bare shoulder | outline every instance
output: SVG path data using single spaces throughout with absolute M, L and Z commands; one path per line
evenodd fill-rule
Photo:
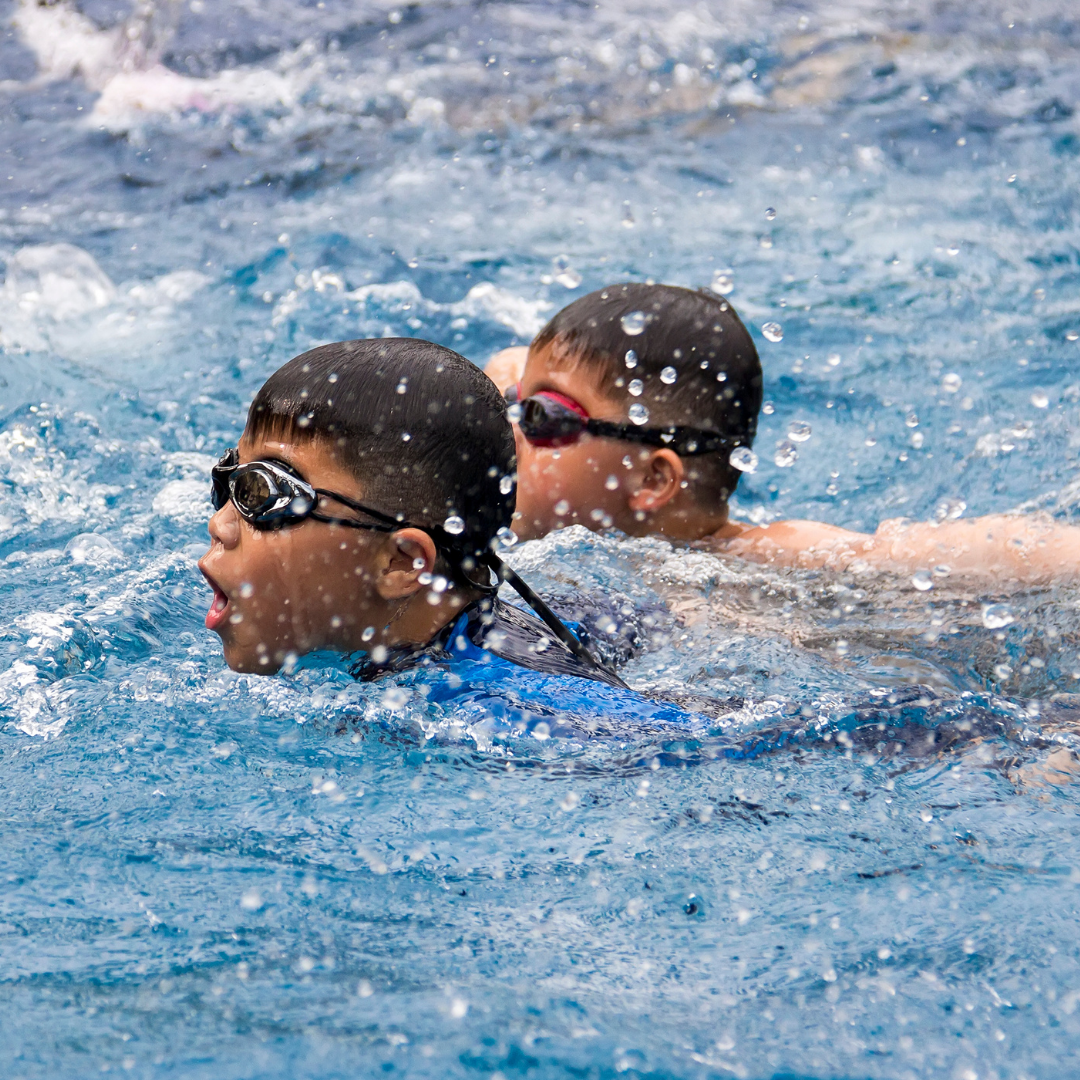
M 514 346 L 502 350 L 494 355 L 484 367 L 484 371 L 492 380 L 501 391 L 519 382 L 523 373 L 528 354 L 528 348 L 524 346 Z

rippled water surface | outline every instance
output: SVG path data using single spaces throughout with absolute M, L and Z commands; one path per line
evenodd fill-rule
M 1076 724 L 1080 721 L 1080 596 L 1074 588 L 987 593 L 960 581 L 781 572 L 574 528 L 514 551 L 517 568 L 553 595 L 603 591 L 654 617 L 654 638 L 625 671 L 634 686 L 744 699 L 724 722 L 642 731 L 612 716 L 608 734 L 545 739 L 502 731 L 316 662 L 276 679 L 232 675 L 201 620 L 209 597 L 193 566 L 204 545 L 208 466 L 237 435 L 253 391 L 285 359 L 321 341 L 380 334 L 428 336 L 478 360 L 529 338 L 558 305 L 614 279 L 726 284 L 762 350 L 768 401 L 757 448 L 762 462 L 735 500 L 743 519 L 807 516 L 870 530 L 882 519 L 1024 510 L 1080 518 L 1080 21 L 1072 3 L 791 3 L 292 3 L 288 2 L 0 2 L 0 258 L 0 757 L 0 1073 L 5 1077 L 600 1077 L 1066 1077 L 1080 1070 Z M 791 423 L 810 424 L 793 465 L 784 443 Z

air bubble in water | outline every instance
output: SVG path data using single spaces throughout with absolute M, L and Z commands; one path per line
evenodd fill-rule
M 728 295 L 733 291 L 734 285 L 733 272 L 729 269 L 722 269 L 714 272 L 711 284 L 711 290 L 720 295 Z
M 758 457 L 749 447 L 738 447 L 731 452 L 729 459 L 730 464 L 740 472 L 749 473 L 755 472 L 758 464 Z
M 765 216 L 766 220 L 771 221 L 775 220 L 776 216 L 776 211 L 773 207 L 768 207 L 765 212 Z
M 798 452 L 794 444 L 787 440 L 782 440 L 777 443 L 774 459 L 775 464 L 779 467 L 784 468 L 793 466 L 798 457 Z
M 637 365 L 638 361 L 638 357 L 634 349 L 629 349 L 625 355 L 625 364 L 628 369 L 634 369 Z
M 952 498 L 942 498 L 936 503 L 934 511 L 934 517 L 936 521 L 954 520 L 960 518 L 968 507 L 964 499 Z
M 931 573 L 925 569 L 917 570 L 910 581 L 917 591 L 928 591 L 934 588 L 934 583 Z
M 638 336 L 644 331 L 647 321 L 647 317 L 643 311 L 633 311 L 622 316 L 620 321 L 623 331 L 629 336 Z
M 983 625 L 989 629 L 996 629 L 1004 627 L 1014 622 L 1015 617 L 1011 608 L 1006 604 L 997 603 L 982 606 L 982 617 Z
M 767 340 L 774 343 L 779 342 L 783 339 L 783 330 L 781 325 L 776 322 L 767 322 L 761 326 L 762 333 Z
M 452 535 L 459 535 L 464 532 L 465 526 L 464 520 L 456 514 L 452 514 L 446 518 L 443 524 L 443 529 L 448 533 Z
M 641 395 L 643 391 L 643 382 L 639 379 L 632 379 L 628 386 L 628 391 L 630 395 L 636 397 Z
M 942 380 L 942 387 L 945 392 L 950 393 L 957 393 L 962 385 L 962 379 L 957 373 L 947 373 Z
M 1046 409 L 1049 404 L 1049 397 L 1046 391 L 1041 389 L 1036 389 L 1031 395 L 1030 400 L 1032 405 L 1039 409 Z
M 793 420 L 788 424 L 787 431 L 788 437 L 794 442 L 800 443 L 806 441 L 811 437 L 812 431 L 811 426 L 808 422 L 801 420 Z
M 629 419 L 636 425 L 643 425 L 649 420 L 649 411 L 642 403 L 636 402 L 630 406 L 628 413 Z
M 667 385 L 675 384 L 678 374 L 677 370 L 672 366 L 667 366 L 662 369 L 660 376 L 661 382 Z
M 500 493 L 504 495 L 510 494 L 513 489 L 514 483 L 514 479 L 511 475 L 507 474 L 500 477 L 499 487 Z

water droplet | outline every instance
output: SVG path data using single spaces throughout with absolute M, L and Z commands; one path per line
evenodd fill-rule
M 999 664 L 994 666 L 993 671 L 995 678 L 1000 682 L 1005 682 L 1010 678 L 1013 672 L 1012 668 L 1006 664 Z
M 762 325 L 761 330 L 765 338 L 771 342 L 780 342 L 783 338 L 783 330 L 780 324 L 776 322 L 768 322 Z
M 638 361 L 638 357 L 634 349 L 629 349 L 625 355 L 625 364 L 628 369 L 634 369 L 637 365 Z
M 520 403 L 515 403 L 510 405 L 507 411 L 507 415 L 510 422 L 514 424 L 520 423 L 523 415 L 523 408 Z
M 936 521 L 954 520 L 960 518 L 966 510 L 967 504 L 963 499 L 946 497 L 939 500 L 935 506 L 934 517 Z
M 502 549 L 507 549 L 513 547 L 518 543 L 519 539 L 516 533 L 512 529 L 505 527 L 501 527 L 497 532 L 496 536 L 497 546 Z
M 667 366 L 662 369 L 660 376 L 661 382 L 667 385 L 675 384 L 678 374 L 677 370 L 672 366 Z
M 510 494 L 513 489 L 514 483 L 514 479 L 512 475 L 507 474 L 500 477 L 499 487 L 500 493 L 504 495 Z
M 759 239 L 759 244 L 762 249 L 771 249 L 773 246 L 773 238 L 768 235 L 762 235 Z
M 955 244 L 951 244 L 947 249 L 947 253 L 951 256 L 955 256 L 959 254 L 960 250 L 959 246 Z
M 616 490 L 619 486 L 619 479 L 613 474 L 607 477 L 604 485 L 607 490 L 612 491 Z
M 641 395 L 643 391 L 643 382 L 639 379 L 634 379 L 629 383 L 628 390 L 629 394 L 636 397 Z
M 1006 604 L 996 603 L 984 605 L 982 609 L 982 617 L 983 625 L 989 629 L 996 629 L 1004 627 L 1014 622 L 1015 618 L 1012 609 Z
M 732 466 L 739 471 L 745 473 L 751 473 L 755 472 L 758 464 L 758 457 L 749 447 L 738 447 L 731 452 L 729 461 Z
M 630 421 L 637 425 L 643 425 L 649 420 L 649 411 L 642 403 L 636 402 L 629 407 L 628 414 Z
M 553 509 L 556 516 L 561 517 L 566 516 L 570 510 L 570 506 L 567 500 L 561 498 L 555 505 Z
M 399 383 L 396 388 L 396 392 L 401 395 L 404 395 L 407 391 L 408 388 L 407 383 L 407 379 L 403 377 Z
M 918 428 L 919 422 L 917 414 L 914 411 L 907 414 L 905 418 L 905 424 L 910 428 Z
M 794 444 L 786 440 L 782 440 L 777 443 L 774 459 L 775 464 L 779 467 L 784 468 L 793 466 L 798 457 L 798 452 Z
M 555 282 L 567 289 L 575 289 L 582 284 L 582 274 L 572 269 L 567 269 L 558 274 L 554 278 Z
M 788 437 L 793 441 L 797 443 L 805 442 L 811 437 L 812 431 L 811 426 L 808 422 L 801 420 L 793 420 L 788 424 L 787 431 Z
M 1073 330 L 1066 332 L 1066 340 L 1073 342 L 1077 341 L 1080 337 L 1080 332 Z
M 829 366 L 834 367 L 839 366 L 841 362 L 841 356 L 837 353 L 830 353 L 827 358 L 827 362 Z
M 452 535 L 459 535 L 464 532 L 465 526 L 465 522 L 460 516 L 453 514 L 446 518 L 443 524 L 443 529 L 448 533 Z
M 766 220 L 771 221 L 775 220 L 776 216 L 776 211 L 773 207 L 768 207 L 765 212 L 765 216 Z
M 633 311 L 622 316 L 620 321 L 623 331 L 629 336 L 639 336 L 644 330 L 648 321 L 645 313 L 641 311 Z
M 916 571 L 912 578 L 911 582 L 915 589 L 919 591 L 928 591 L 934 588 L 934 584 L 931 573 L 924 569 Z
M 766 415 L 773 415 L 775 411 L 775 405 L 770 401 L 765 401 L 762 406 L 762 412 Z
M 950 393 L 957 393 L 962 385 L 962 379 L 957 373 L 947 373 L 942 380 L 942 387 L 945 392 Z
M 1033 406 L 1039 409 L 1044 409 L 1048 407 L 1049 403 L 1049 398 L 1047 392 L 1041 389 L 1037 389 L 1031 395 L 1030 399 Z
M 382 705 L 386 708 L 392 711 L 398 711 L 403 708 L 408 699 L 408 695 L 406 691 L 399 687 L 390 687 L 384 693 L 382 697 Z
M 714 272 L 711 284 L 711 290 L 720 295 L 728 295 L 733 291 L 734 285 L 733 272 L 729 269 L 722 269 Z

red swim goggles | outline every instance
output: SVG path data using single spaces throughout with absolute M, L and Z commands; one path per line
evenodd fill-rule
M 510 417 L 531 444 L 544 447 L 558 447 L 573 444 L 584 433 L 657 447 L 669 447 L 681 456 L 703 455 L 725 449 L 733 450 L 744 443 L 741 438 L 730 438 L 711 431 L 681 426 L 648 427 L 591 418 L 580 403 L 556 391 L 544 390 L 522 400 L 520 396 L 520 383 L 505 390 L 504 395 L 511 407 Z

